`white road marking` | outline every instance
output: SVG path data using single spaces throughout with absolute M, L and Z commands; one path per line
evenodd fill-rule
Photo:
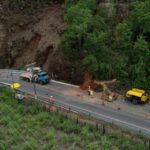
M 71 84 L 58 81 L 54 80 L 51 80 L 52 82 L 57 83 L 64 85 L 72 86 L 73 87 L 77 87 L 78 88 L 80 86 Z
M 2 82 L 0 82 L 0 84 L 3 84 L 8 86 L 12 85 L 10 83 Z
M 114 118 L 111 117 L 103 114 L 98 114 L 100 113 L 93 112 L 83 108 L 76 106 L 63 102 L 62 102 L 58 100 L 56 100 L 63 104 L 65 104 L 69 106 L 73 106 L 71 107 L 75 108 L 88 112 L 92 114 L 95 114 L 102 117 L 106 119 L 110 119 L 110 120 L 119 122 L 125 125 L 125 124 L 129 126 L 135 127 L 139 129 L 143 129 L 144 130 L 150 132 L 150 129 L 145 128 L 131 123 L 125 122 L 121 120 Z M 47 100 L 47 97 L 43 97 L 42 95 L 42 98 L 46 98 Z
M 18 74 L 23 73 L 27 71 L 13 71 L 9 73 Z
M 75 106 L 71 104 L 70 104 L 57 100 L 58 102 L 66 105 L 71 106 L 74 108 L 80 109 L 80 110 L 88 112 L 92 114 L 95 114 L 106 119 L 110 119 L 110 120 L 119 122 L 125 125 L 128 125 L 128 127 L 134 127 L 139 129 L 140 131 L 141 129 L 146 131 L 149 132 L 150 132 L 150 129 L 145 128 L 134 124 L 123 121 L 115 118 L 113 118 L 107 115 L 101 114 L 94 112 L 88 110 L 77 106 Z M 7 85 L 9 85 L 9 83 L 4 82 L 0 82 L 1 83 Z M 41 98 L 46 98 L 47 100 L 48 97 L 41 96 Z M 27 92 L 27 93 L 32 94 L 32 93 Z

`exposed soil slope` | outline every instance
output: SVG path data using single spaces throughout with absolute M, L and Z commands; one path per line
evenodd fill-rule
M 65 24 L 63 20 L 63 9 L 61 5 L 62 4 L 52 4 L 52 5 L 41 8 L 37 11 L 37 13 L 31 15 L 22 13 L 18 14 L 13 14 L 10 16 L 5 16 L 4 20 L 6 21 L 2 24 L 0 24 L 0 30 L 2 30 L 1 34 L 0 35 L 0 44 L 1 58 L 7 57 L 7 62 L 2 62 L 0 66 L 1 67 L 23 67 L 24 65 L 29 63 L 35 61 L 42 64 L 46 70 L 48 70 L 50 61 L 48 61 L 54 53 L 56 53 L 58 42 L 59 44 L 60 37 L 63 32 L 65 28 Z M 5 51 L 3 51 L 4 49 L 4 44 L 5 46 Z M 5 40 L 5 37 L 7 37 L 7 40 Z M 5 23 L 5 28 L 4 26 Z M 7 32 L 4 31 L 6 30 Z

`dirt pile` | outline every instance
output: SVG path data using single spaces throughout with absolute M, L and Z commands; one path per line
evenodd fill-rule
M 117 99 L 118 95 L 116 91 L 113 91 L 115 90 L 111 87 L 113 87 L 119 84 L 119 83 L 116 79 L 104 81 L 94 80 L 92 76 L 91 77 L 90 73 L 86 72 L 84 76 L 84 81 L 82 85 L 79 87 L 83 90 L 90 91 L 90 89 L 96 91 L 94 92 L 98 92 L 100 99 L 105 100 L 111 102 Z

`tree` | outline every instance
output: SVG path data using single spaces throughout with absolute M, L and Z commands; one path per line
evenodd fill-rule
M 109 16 L 105 16 L 104 10 L 96 4 L 96 0 L 78 0 L 73 4 L 69 4 L 66 11 L 65 15 L 65 19 L 68 25 L 67 29 L 64 35 L 61 42 L 60 47 L 67 56 L 67 57 L 77 61 L 83 62 L 83 64 L 79 64 L 85 66 L 90 73 L 99 79 L 109 79 L 116 78 L 120 80 L 124 84 L 130 83 L 135 86 L 139 86 L 146 89 L 150 89 L 150 67 L 148 67 L 150 58 L 150 8 L 150 4 L 149 0 L 144 0 L 131 3 L 131 6 L 129 10 L 130 17 L 125 21 L 114 24 L 114 19 L 110 20 Z M 113 13 L 110 18 L 116 16 Z
M 145 0 L 141 2 L 137 2 L 132 5 L 130 14 L 131 14 L 132 27 L 134 32 L 134 38 L 136 39 L 139 35 L 143 34 L 148 35 L 146 34 L 150 35 L 150 10 L 149 12 L 150 8 L 150 2 L 149 0 Z M 150 38 L 149 39 L 150 41 Z
M 146 89 L 150 85 L 147 85 L 149 78 L 150 70 L 148 66 L 149 65 L 150 55 L 150 51 L 148 43 L 144 40 L 142 36 L 141 35 L 135 43 L 133 51 L 133 55 L 134 55 L 132 63 L 133 63 L 133 67 L 132 65 L 133 70 L 132 74 L 133 80 L 133 84 L 136 86 L 142 87 Z
M 92 55 L 88 55 L 85 59 L 84 57 L 83 64 L 87 66 L 88 69 L 87 69 L 91 74 L 96 75 L 98 68 L 98 63 L 96 58 Z
M 63 37 L 61 42 L 60 47 L 68 56 L 76 56 L 82 53 L 82 49 L 84 37 L 85 37 L 88 29 L 88 25 L 92 17 L 91 12 L 91 10 L 87 8 L 84 8 L 79 5 L 74 5 L 70 7 L 69 7 L 66 14 L 65 15 L 65 20 L 66 20 L 68 24 L 68 28 Z
M 116 33 L 115 44 L 116 42 L 115 48 L 123 53 L 127 53 L 125 54 L 129 55 L 130 51 L 132 48 L 133 43 L 132 40 L 132 30 L 129 24 L 130 23 L 124 22 L 120 23 L 119 23 L 116 28 Z

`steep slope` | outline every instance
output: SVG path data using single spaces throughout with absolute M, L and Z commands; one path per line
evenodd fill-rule
M 46 61 L 49 57 L 49 53 L 53 52 L 52 51 L 57 49 L 57 45 L 59 42 L 61 34 L 64 30 L 65 26 L 63 19 L 63 10 L 60 4 L 56 4 L 42 8 L 36 13 L 32 15 L 16 14 L 12 15 L 7 18 L 7 41 L 4 41 L 4 32 L 3 25 L 0 26 L 1 27 L 3 31 L 1 34 L 1 41 L 0 46 L 1 44 L 1 51 L 2 49 L 2 45 L 4 44 L 6 45 L 7 53 L 9 56 L 10 62 L 7 63 L 9 64 L 0 64 L 4 66 L 8 65 L 10 67 L 14 66 L 15 67 L 19 67 L 23 66 L 23 65 L 36 60 L 38 53 L 42 54 L 46 52 L 46 57 L 43 63 L 47 62 Z M 45 65 L 48 66 L 48 64 Z
M 138 87 L 149 90 L 150 76 L 149 78 L 150 70 L 148 67 L 150 58 L 150 24 L 149 26 L 150 18 L 150 5 L 149 0 L 70 0 L 32 0 L 32 2 L 29 0 L 0 0 L 0 68 L 12 67 L 19 68 L 23 67 L 27 64 L 35 61 L 55 78 L 76 84 L 80 84 L 83 80 L 84 72 L 89 72 L 93 77 L 99 80 L 109 80 L 115 78 L 119 80 L 122 85 Z
M 80 76 L 82 68 L 74 74 L 73 67 L 74 65 L 64 57 L 62 52 L 58 50 L 58 46 L 60 39 L 66 28 L 66 25 L 64 21 L 64 5 L 57 1 L 50 4 L 45 5 L 38 8 L 35 11 L 31 12 L 28 10 L 15 10 L 9 9 L 8 4 L 7 6 L 5 2 L 1 4 L 2 9 L 0 10 L 1 12 L 0 19 L 2 20 L 0 25 L 2 32 L 0 32 L 0 68 L 9 68 L 13 67 L 16 68 L 20 68 L 24 67 L 28 63 L 36 61 L 38 66 L 39 65 L 42 67 L 52 75 L 55 78 L 67 81 L 71 81 L 78 82 L 78 78 L 83 78 Z M 79 77 L 74 78 L 75 74 Z M 78 65 L 81 62 L 77 62 Z

